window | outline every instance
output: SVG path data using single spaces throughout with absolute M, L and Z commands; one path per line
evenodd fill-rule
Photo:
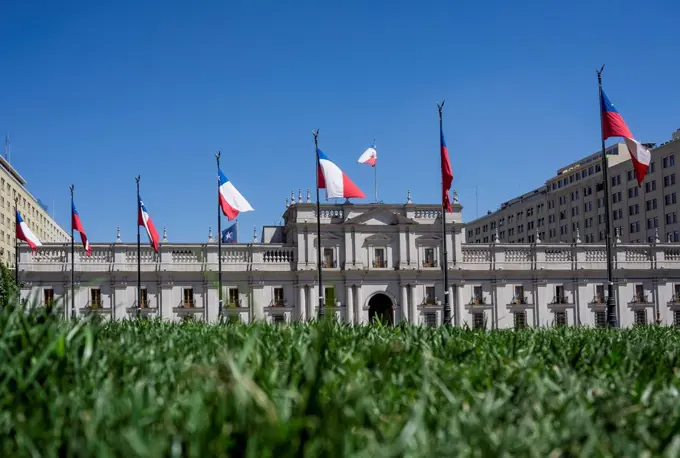
M 634 222 L 630 224 L 630 232 L 631 234 L 636 233 L 640 231 L 640 223 L 638 222 Z
M 516 304 L 526 304 L 526 299 L 524 293 L 524 287 L 522 286 L 515 286 L 514 289 L 514 296 L 513 303 Z
M 612 193 L 612 199 L 613 203 L 617 203 L 622 201 L 622 193 L 620 192 L 616 192 Z
M 616 175 L 611 178 L 612 187 L 616 186 L 621 184 L 621 177 L 620 175 Z
M 604 285 L 596 285 L 595 290 L 595 297 L 593 302 L 597 304 L 601 304 L 605 303 L 605 292 Z
M 473 329 L 485 329 L 484 317 L 484 313 L 482 312 L 476 312 L 478 313 L 473 313 Z
M 633 171 L 632 170 L 628 170 L 630 171 L 627 171 L 627 180 L 630 181 L 634 180 L 635 179 L 635 175 Z
M 664 177 L 664 187 L 670 186 L 675 184 L 675 175 L 673 172 L 672 174 L 665 176 Z
M 655 170 L 655 163 L 653 160 L 650 164 L 648 171 L 648 174 L 653 173 Z
M 281 307 L 285 306 L 284 295 L 284 288 L 282 287 L 275 287 L 273 293 L 274 291 L 274 298 L 273 302 L 274 306 Z
M 647 324 L 646 310 L 635 310 L 634 315 L 634 325 L 637 326 L 643 326 Z
M 564 286 L 562 285 L 557 285 L 555 288 L 555 300 L 554 302 L 558 304 L 562 304 L 566 303 L 566 300 L 564 290 Z
M 193 289 L 191 288 L 184 288 L 183 291 L 183 296 L 182 307 L 194 307 L 194 300 Z
M 474 286 L 473 291 L 473 304 L 477 305 L 485 303 L 484 302 L 483 294 L 483 290 L 482 286 Z
M 336 307 L 335 288 L 334 286 L 326 286 L 324 289 L 325 294 L 324 295 L 324 303 L 326 307 Z
M 595 326 L 600 327 L 605 327 L 607 322 L 606 321 L 606 312 L 602 311 L 598 311 L 596 312 L 595 313 Z
M 653 210 L 657 208 L 657 200 L 658 199 L 654 198 L 647 201 L 646 202 L 646 210 L 649 211 Z
M 90 307 L 93 308 L 100 308 L 101 306 L 101 290 L 97 288 L 92 288 L 90 291 Z
M 573 207 L 571 213 L 572 213 L 572 217 L 578 216 L 579 214 L 579 208 L 577 207 Z
M 670 154 L 672 155 L 667 156 L 662 159 L 663 167 L 664 169 L 667 168 L 674 166 L 674 154 Z
M 323 251 L 323 262 L 322 267 L 327 268 L 333 268 L 337 267 L 336 261 L 334 259 L 334 249 L 332 248 L 324 248 Z
M 285 316 L 282 314 L 275 314 L 271 317 L 273 318 L 273 323 L 276 324 L 285 324 Z
M 238 288 L 229 288 L 228 291 L 228 307 L 234 308 L 235 307 L 240 307 L 239 292 Z
M 556 311 L 554 317 L 555 315 L 555 325 L 558 326 L 566 326 L 567 324 L 567 312 L 565 311 Z
M 636 284 L 635 287 L 635 293 L 634 302 L 637 303 L 646 303 L 646 297 L 644 293 L 644 288 L 642 284 Z
M 638 187 L 628 188 L 628 198 L 630 199 L 638 196 Z
M 387 266 L 386 260 L 385 257 L 385 249 L 383 248 L 375 248 L 374 255 L 375 259 L 374 260 L 374 267 L 381 268 L 386 268 Z
M 583 194 L 584 196 L 588 196 L 592 194 L 592 187 L 590 186 L 588 186 L 583 188 Z
M 655 218 L 648 218 L 647 221 L 647 229 L 651 229 L 659 227 L 658 226 L 658 217 L 653 217 Z
M 437 325 L 437 314 L 432 312 L 424 313 L 424 317 L 425 325 L 428 327 L 436 327 Z
M 512 315 L 514 315 L 514 325 L 515 329 L 521 329 L 526 327 L 527 325 L 527 321 L 526 312 L 522 311 L 524 312 L 516 312 Z
M 426 287 L 425 288 L 425 303 L 429 305 L 434 305 L 436 304 L 435 291 L 435 287 L 433 286 L 428 286 Z
M 673 325 L 677 327 L 678 326 L 680 326 L 680 311 L 676 310 L 673 313 Z
M 676 198 L 676 194 L 674 191 L 673 193 L 665 195 L 665 204 L 668 205 L 674 204 L 677 202 Z
M 652 181 L 645 183 L 645 192 L 647 192 L 648 193 L 656 190 L 656 184 L 655 180 L 653 181 Z
M 44 289 L 44 305 L 49 308 L 53 306 L 54 304 L 54 290 L 51 288 L 48 288 Z
M 141 288 L 140 292 L 141 294 L 140 308 L 148 308 L 148 299 L 147 288 Z
M 677 216 L 676 212 L 674 212 L 666 214 L 666 224 L 670 224 L 677 223 Z

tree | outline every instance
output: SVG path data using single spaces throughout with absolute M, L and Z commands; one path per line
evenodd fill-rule
M 0 263 L 0 307 L 5 307 L 16 304 L 18 290 L 13 273 L 4 263 Z

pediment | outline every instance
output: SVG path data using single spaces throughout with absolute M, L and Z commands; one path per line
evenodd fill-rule
M 387 209 L 380 209 L 378 208 L 367 212 L 345 221 L 345 223 L 353 224 L 372 225 L 378 226 L 379 225 L 417 224 L 418 224 L 415 220 L 396 213 Z
M 429 234 L 425 234 L 420 236 L 415 239 L 416 244 L 437 244 L 441 243 L 441 237 Z
M 384 234 L 373 234 L 365 239 L 365 242 L 370 243 L 388 243 L 392 241 L 392 237 L 388 236 Z
M 339 241 L 343 238 L 332 233 L 321 233 L 321 240 L 335 240 Z

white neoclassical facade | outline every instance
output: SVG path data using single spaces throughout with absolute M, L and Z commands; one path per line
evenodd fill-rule
M 440 206 L 412 204 L 321 204 L 321 241 L 325 301 L 341 321 L 364 324 L 377 315 L 396 323 L 404 321 L 428 325 L 442 324 L 444 291 L 442 267 Z M 483 327 L 487 329 L 554 325 L 597 325 L 605 323 L 606 264 L 605 245 L 576 243 L 545 244 L 538 240 L 531 244 L 465 244 L 460 204 L 454 199 L 454 212 L 446 214 L 446 234 L 448 245 L 449 292 L 452 298 L 452 321 L 456 326 Z M 223 319 L 247 321 L 262 320 L 273 322 L 304 321 L 318 316 L 316 204 L 298 202 L 285 209 L 283 226 L 264 227 L 261 243 L 222 244 Z M 172 320 L 192 318 L 214 323 L 220 319 L 217 282 L 218 244 L 212 241 L 208 243 L 164 243 L 157 254 L 144 245 L 141 256 L 142 314 Z M 647 244 L 618 244 L 614 247 L 616 303 L 620 326 L 648 323 L 680 324 L 680 244 L 658 243 Z M 75 315 L 95 313 L 109 319 L 131 318 L 137 314 L 137 244 L 118 243 L 93 245 L 92 256 L 88 258 L 77 245 L 75 263 Z M 45 244 L 34 255 L 27 246 L 21 248 L 19 270 L 22 298 L 30 304 L 43 304 L 63 301 L 67 317 L 71 314 L 71 273 L 70 244 Z

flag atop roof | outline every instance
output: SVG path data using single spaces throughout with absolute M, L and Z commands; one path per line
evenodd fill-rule
M 603 140 L 613 137 L 623 137 L 630 154 L 633 163 L 635 175 L 639 186 L 640 186 L 648 170 L 651 160 L 651 153 L 635 139 L 620 113 L 602 90 L 601 95 L 602 128 Z
M 366 164 L 370 165 L 374 167 L 376 165 L 377 157 L 377 152 L 374 145 L 366 149 L 362 154 L 358 160 L 358 163 L 362 164 Z
M 34 253 L 36 252 L 36 246 L 42 246 L 42 244 L 24 221 L 20 214 L 21 213 L 16 209 L 16 238 L 25 242 L 30 246 Z

